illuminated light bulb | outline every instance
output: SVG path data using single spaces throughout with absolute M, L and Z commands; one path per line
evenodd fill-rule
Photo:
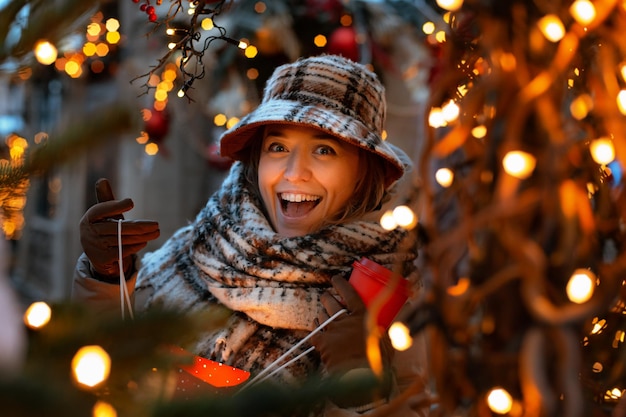
M 83 45 L 83 52 L 85 55 L 86 56 L 90 57 L 96 54 L 96 46 L 95 44 L 91 42 L 88 42 Z
M 254 58 L 258 53 L 258 51 L 256 47 L 252 45 L 250 45 L 244 49 L 244 55 L 248 58 Z
M 388 330 L 388 334 L 393 348 L 399 351 L 404 351 L 408 349 L 412 346 L 413 341 L 408 328 L 404 323 L 400 322 L 394 322 Z
M 117 413 L 114 407 L 110 404 L 106 402 L 102 401 L 97 401 L 94 405 L 92 411 L 92 417 L 117 417 Z
M 446 35 L 445 31 L 442 30 L 435 33 L 435 39 L 440 43 L 445 43 L 446 41 Z
M 436 171 L 435 175 L 435 179 L 439 185 L 440 185 L 445 188 L 448 188 L 452 183 L 454 179 L 454 173 L 448 168 L 441 168 Z
M 587 25 L 593 21 L 596 16 L 596 10 L 594 5 L 588 0 L 575 0 L 572 4 L 569 9 L 570 13 L 574 18 L 577 22 L 583 25 Z
M 242 40 L 238 44 L 238 48 L 243 49 L 241 50 L 245 50 L 248 46 L 248 43 Z
M 99 346 L 95 345 L 89 345 L 79 349 L 73 358 L 71 364 L 73 375 L 77 382 L 88 387 L 93 387 L 105 381 L 109 376 L 111 364 L 111 360 L 107 352 Z
M 142 131 L 140 136 L 135 139 L 138 144 L 146 144 L 149 140 L 149 136 L 146 132 Z
M 105 37 L 107 42 L 110 44 L 116 44 L 120 42 L 121 37 L 120 33 L 116 31 L 111 31 L 113 32 L 108 32 Z
M 109 52 L 109 46 L 105 43 L 100 43 L 96 45 L 96 54 L 101 57 L 102 57 L 106 56 Z
M 201 25 L 202 29 L 207 31 L 210 30 L 214 28 L 214 24 L 212 19 L 210 18 L 206 18 L 202 20 Z
M 576 120 L 581 120 L 585 118 L 593 108 L 593 100 L 590 95 L 586 94 L 582 94 L 574 99 L 570 105 L 570 112 Z
M 536 165 L 536 159 L 531 154 L 521 151 L 509 151 L 504 157 L 502 162 L 505 172 L 516 178 L 525 179 L 531 175 Z
M 92 36 L 96 36 L 100 35 L 101 31 L 101 27 L 99 23 L 97 23 L 93 22 L 95 23 L 90 23 L 87 27 L 87 34 Z
M 113 18 L 108 18 L 105 24 L 105 26 L 106 30 L 110 32 L 116 32 L 118 31 L 120 27 L 120 23 L 117 19 Z
M 151 143 L 147 143 L 144 148 L 144 152 L 148 155 L 152 156 L 157 154 L 159 151 L 159 147 L 156 143 L 150 142 Z
M 452 100 L 449 101 L 449 102 L 445 104 L 442 108 L 443 117 L 447 122 L 451 122 L 457 119 L 459 115 L 460 111 L 459 106 Z
M 395 229 L 399 226 L 398 225 L 392 211 L 388 210 L 381 216 L 380 221 L 381 227 L 386 230 L 390 231 Z
M 474 127 L 471 131 L 472 136 L 478 139 L 481 139 L 485 137 L 487 133 L 487 127 L 483 125 L 479 125 L 479 126 Z
M 513 400 L 511 396 L 505 389 L 501 388 L 493 388 L 489 393 L 487 397 L 487 403 L 491 411 L 500 414 L 506 414 L 510 412 L 513 406 Z
M 581 304 L 589 300 L 592 296 L 594 292 L 596 277 L 592 272 L 586 269 L 576 269 L 570 278 L 566 286 L 566 292 L 569 299 L 574 303 Z
M 327 38 L 323 35 L 319 34 L 314 37 L 314 45 L 321 48 L 322 47 L 326 46 L 327 42 Z
M 44 65 L 49 65 L 55 62 L 58 52 L 56 47 L 51 43 L 47 41 L 43 40 L 37 42 L 34 47 L 34 53 L 36 58 L 38 62 Z
M 553 14 L 548 14 L 539 20 L 538 23 L 539 28 L 544 35 L 549 41 L 553 42 L 557 42 L 562 39 L 565 33 L 565 28 L 559 17 Z
M 226 127 L 229 129 L 239 122 L 239 118 L 235 117 L 230 117 L 232 118 L 229 118 L 226 124 Z
M 433 34 L 436 28 L 434 23 L 430 21 L 427 22 L 422 25 L 422 30 L 424 34 L 428 35 Z
M 604 368 L 601 362 L 595 362 L 592 366 L 592 371 L 595 373 L 600 373 L 602 372 Z
M 213 120 L 215 125 L 218 126 L 223 126 L 225 125 L 227 121 L 227 116 L 221 113 L 216 115 L 215 115 Z
M 417 218 L 412 209 L 405 205 L 399 205 L 393 209 L 392 214 L 397 224 L 402 227 L 406 229 L 410 229 L 414 228 L 417 223 Z
M 429 122 L 429 126 L 433 127 L 434 128 L 442 127 L 446 126 L 446 122 L 443 113 L 442 109 L 436 107 L 431 109 L 428 120 Z
M 626 115 L 626 90 L 623 89 L 618 93 L 617 98 L 617 104 L 620 112 L 624 115 Z
M 175 42 L 170 42 L 170 44 L 169 42 L 167 46 L 168 48 L 168 49 L 172 50 L 172 49 L 176 48 L 177 43 Z
M 443 9 L 450 11 L 455 11 L 459 9 L 460 9 L 463 4 L 463 0 L 436 0 L 437 5 Z
M 166 29 L 166 33 L 169 37 L 170 36 L 174 35 L 176 31 L 174 31 L 176 30 L 172 28 L 168 28 Z
M 46 325 L 50 321 L 51 317 L 51 308 L 44 302 L 33 302 L 28 308 L 25 313 L 23 318 L 25 323 L 29 328 L 34 329 L 38 329 Z
M 615 159 L 615 150 L 614 145 L 612 140 L 608 138 L 600 138 L 593 140 L 590 144 L 590 152 L 593 160 L 599 164 L 603 165 L 607 165 Z
M 184 97 L 186 93 L 184 89 L 180 88 L 182 89 L 179 89 L 177 93 L 177 97 L 182 98 Z

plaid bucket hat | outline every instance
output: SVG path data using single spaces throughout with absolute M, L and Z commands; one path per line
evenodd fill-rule
M 385 89 L 375 74 L 364 66 L 340 56 L 330 55 L 322 55 L 300 59 L 294 62 L 277 67 L 266 83 L 262 100 L 258 107 L 220 136 L 220 155 L 237 160 L 245 159 L 251 141 L 259 127 L 273 123 L 304 125 L 318 128 L 378 156 L 385 165 L 387 174 L 385 184 L 388 188 L 399 179 L 412 166 L 408 156 L 399 148 L 383 140 L 382 136 L 386 113 Z

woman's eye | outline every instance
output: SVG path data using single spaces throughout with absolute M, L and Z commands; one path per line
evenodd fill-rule
M 317 153 L 321 155 L 335 155 L 336 153 L 334 149 L 332 147 L 328 146 L 321 146 L 317 149 Z
M 271 152 L 283 152 L 285 151 L 285 147 L 282 144 L 273 142 L 269 145 L 267 149 Z

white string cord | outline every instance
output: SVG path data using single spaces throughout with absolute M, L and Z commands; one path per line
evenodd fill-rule
M 130 318 L 134 319 L 133 311 L 127 286 L 124 271 L 123 259 L 122 242 L 122 225 L 123 219 L 119 219 L 118 222 L 117 236 L 118 238 L 118 262 L 120 282 L 120 293 L 121 313 L 122 319 L 125 319 L 125 304 L 127 305 Z
M 286 357 L 290 355 L 299 347 L 315 334 L 320 331 L 330 323 L 342 314 L 346 313 L 347 309 L 341 309 L 330 317 L 315 329 L 293 346 L 276 360 L 270 364 L 243 387 L 244 389 L 260 381 L 262 377 L 263 380 L 289 365 L 314 349 L 314 347 L 311 347 L 303 353 L 283 365 L 266 377 L 263 377 L 269 372 L 278 364 L 282 362 Z

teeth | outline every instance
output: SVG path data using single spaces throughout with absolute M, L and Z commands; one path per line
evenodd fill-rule
M 291 202 L 313 201 L 317 201 L 320 197 L 319 196 L 304 194 L 286 193 L 282 193 L 281 195 L 281 199 Z

